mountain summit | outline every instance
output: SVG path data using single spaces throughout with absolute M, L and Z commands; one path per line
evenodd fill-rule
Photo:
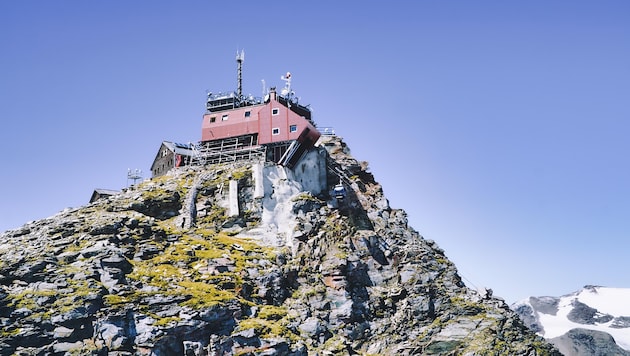
M 0 355 L 68 355 L 72 354 L 113 355 L 369 355 L 414 354 L 437 355 L 559 355 L 558 350 L 527 328 L 502 299 L 467 288 L 441 248 L 408 226 L 405 212 L 391 207 L 367 166 L 352 157 L 346 144 L 337 136 L 325 136 L 291 169 L 272 163 L 246 160 L 202 166 L 181 167 L 113 195 L 1 234 L 0 257 Z

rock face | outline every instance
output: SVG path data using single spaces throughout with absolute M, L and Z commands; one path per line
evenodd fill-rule
M 630 289 L 592 286 L 586 286 L 580 291 L 559 297 L 531 297 L 527 300 L 514 304 L 512 307 L 530 329 L 545 337 L 567 355 L 630 355 L 630 306 L 626 303 L 630 297 Z
M 561 352 L 566 355 L 581 356 L 625 356 L 630 355 L 630 352 L 623 349 L 618 346 L 612 336 L 608 333 L 589 329 L 574 328 L 561 336 L 551 339 L 554 345 L 556 345 Z
M 468 289 L 437 243 L 425 239 L 407 225 L 406 212 L 392 208 L 365 163 L 356 161 L 339 137 L 327 137 L 292 170 L 251 162 L 181 169 L 80 208 L 66 210 L 49 218 L 0 234 L 0 354 L 187 355 L 322 355 L 327 354 L 560 355 L 556 349 L 529 330 L 501 299 Z M 341 181 L 346 189 L 346 197 L 339 201 L 329 193 Z

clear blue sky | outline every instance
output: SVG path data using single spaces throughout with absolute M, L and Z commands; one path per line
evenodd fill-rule
M 411 226 L 440 245 L 472 287 L 490 287 L 510 303 L 530 295 L 562 295 L 589 284 L 629 288 L 630 214 L 630 1 L 408 1 L 225 2 L 221 1 L 0 1 L 0 148 L 5 163 L 0 172 L 0 230 L 15 228 L 30 220 L 45 218 L 65 208 L 85 205 L 94 188 L 120 189 L 127 185 L 127 168 L 138 168 L 147 173 L 162 140 L 198 141 L 206 91 L 235 90 L 235 52 L 245 48 L 244 92 L 260 95 L 262 82 L 281 87 L 280 75 L 292 71 L 295 93 L 314 108 L 314 118 L 320 126 L 333 126 L 348 143 L 356 159 L 370 161 L 370 169 L 384 189 L 392 207 L 407 210 Z

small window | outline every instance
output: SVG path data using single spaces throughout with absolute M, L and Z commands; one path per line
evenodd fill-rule
M 226 114 L 222 116 L 222 121 L 227 121 L 228 119 L 228 115 Z
M 273 128 L 272 131 L 272 135 L 279 135 L 280 131 L 280 129 L 278 128 Z
M 210 123 L 214 123 L 216 121 L 216 117 L 210 117 L 209 121 Z
M 244 117 L 248 118 L 249 117 L 251 116 L 251 111 L 247 111 L 244 113 Z
M 274 115 L 274 116 L 279 114 L 279 108 L 273 108 L 272 111 L 272 115 Z
M 290 132 L 296 132 L 297 130 L 297 125 L 290 125 Z

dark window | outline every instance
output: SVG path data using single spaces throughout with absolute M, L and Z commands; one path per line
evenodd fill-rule
M 297 125 L 290 125 L 290 132 L 296 132 L 297 130 Z
M 210 117 L 209 121 L 210 123 L 214 123 L 216 121 L 216 117 Z
M 246 111 L 244 114 L 245 117 L 250 117 L 251 115 L 251 111 Z
M 280 131 L 280 129 L 278 128 L 273 128 L 272 131 L 272 135 L 279 135 Z
M 277 108 L 273 108 L 272 111 L 272 115 L 278 115 L 279 113 L 279 109 Z

